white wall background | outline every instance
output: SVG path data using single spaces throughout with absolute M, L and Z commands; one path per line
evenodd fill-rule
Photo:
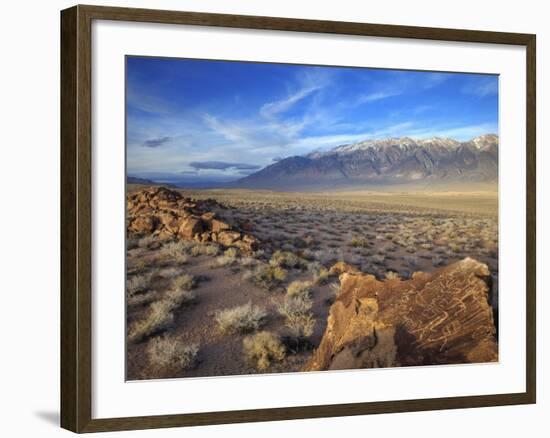
M 0 219 L 1 297 L 0 316 L 1 350 L 0 369 L 0 434 L 11 437 L 24 436 L 45 438 L 70 434 L 58 428 L 59 372 L 59 109 L 59 10 L 74 5 L 71 1 L 51 0 L 47 1 L 4 2 L 0 24 L 2 57 L 0 76 L 1 147 L 0 152 Z M 496 437 L 543 436 L 548 433 L 549 385 L 542 369 L 550 364 L 549 350 L 542 348 L 550 326 L 543 318 L 547 304 L 544 294 L 550 283 L 543 273 L 548 266 L 544 249 L 550 242 L 549 231 L 541 224 L 550 221 L 550 210 L 546 205 L 548 178 L 542 170 L 550 165 L 550 155 L 543 147 L 550 134 L 543 122 L 549 118 L 550 89 L 545 82 L 550 77 L 548 12 L 543 1 L 525 0 L 521 2 L 464 0 L 459 3 L 423 0 L 409 1 L 363 2 L 348 0 L 333 2 L 284 0 L 272 1 L 232 0 L 172 0 L 113 0 L 106 2 L 89 2 L 97 4 L 321 19 L 537 33 L 538 118 L 538 289 L 539 403 L 534 406 L 505 407 L 267 423 L 105 434 L 109 436 L 171 437 L 185 433 L 187 437 L 259 436 L 263 438 L 309 434 L 324 436 L 364 435 L 371 436 L 445 437 L 492 436 Z

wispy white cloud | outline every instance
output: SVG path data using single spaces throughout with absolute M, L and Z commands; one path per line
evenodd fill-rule
M 429 128 L 419 127 L 412 129 L 406 132 L 405 135 L 417 138 L 426 138 L 437 137 L 452 138 L 461 141 L 469 140 L 477 136 L 489 133 L 498 133 L 498 125 L 495 123 L 480 123 L 482 124 L 460 125 L 451 126 L 447 125 L 435 126 Z
M 410 129 L 414 126 L 413 122 L 408 121 L 372 130 L 366 130 L 358 133 L 352 134 L 329 135 L 323 136 L 314 136 L 306 137 L 301 139 L 293 145 L 293 149 L 296 148 L 299 150 L 309 152 L 314 149 L 325 149 L 345 144 L 353 143 L 371 139 L 395 136 L 402 136 L 402 133 Z
M 295 104 L 313 93 L 322 88 L 319 86 L 308 86 L 310 87 L 305 87 L 299 90 L 280 100 L 275 101 L 264 104 L 260 109 L 260 114 L 267 118 L 271 118 L 279 113 L 283 113 L 287 111 Z
M 148 94 L 142 90 L 139 90 L 130 84 L 127 89 L 126 98 L 128 106 L 151 115 L 156 115 L 165 116 L 173 111 L 173 104 L 162 99 L 157 96 Z
M 498 87 L 499 85 L 497 77 L 490 77 L 483 81 L 477 81 L 468 83 L 463 87 L 461 91 L 466 94 L 477 95 L 475 96 L 482 97 L 498 94 Z
M 434 109 L 434 106 L 432 105 L 419 105 L 415 107 L 411 110 L 412 115 L 413 114 L 416 115 L 424 113 L 430 111 Z
M 397 96 L 403 92 L 395 90 L 393 91 L 383 91 L 375 92 L 368 94 L 360 96 L 357 100 L 358 105 L 365 103 L 373 102 L 392 97 Z
M 449 78 L 449 75 L 444 73 L 425 73 L 413 80 L 412 78 L 404 79 L 398 79 L 382 82 L 375 83 L 376 90 L 369 93 L 360 95 L 355 102 L 351 103 L 351 106 L 358 106 L 364 104 L 378 101 L 398 96 L 421 89 L 426 90 L 439 86 Z
M 245 148 L 258 152 L 264 149 L 287 146 L 299 136 L 304 127 L 307 122 L 303 119 L 297 120 L 278 120 L 274 119 L 269 121 L 259 120 L 257 118 L 241 119 L 223 119 L 207 114 L 203 114 L 203 119 L 206 128 L 205 130 L 204 141 L 208 141 L 209 136 L 217 137 L 222 145 L 227 148 L 238 151 L 245 150 Z
M 350 144 L 367 140 L 391 137 L 410 137 L 418 139 L 423 139 L 436 137 L 451 138 L 461 141 L 469 140 L 477 136 L 489 133 L 495 133 L 499 130 L 495 124 L 489 123 L 480 124 L 455 126 L 435 125 L 429 128 L 418 126 L 412 121 L 408 121 L 372 130 L 367 130 L 354 134 L 349 134 L 305 137 L 301 139 L 294 145 L 292 150 L 306 151 L 319 150 L 326 150 L 339 145 Z
M 448 75 L 441 73 L 408 76 L 404 79 L 397 73 L 363 82 L 351 94 L 346 84 L 320 70 L 285 78 L 286 90 L 252 107 L 241 108 L 250 103 L 246 96 L 231 94 L 232 107 L 216 97 L 209 103 L 186 107 L 175 101 L 164 102 L 161 98 L 145 94 L 147 90 L 133 90 L 128 96 L 128 104 L 148 114 L 133 114 L 128 119 L 128 148 L 128 172 L 146 177 L 153 170 L 171 178 L 196 176 L 202 178 L 238 177 L 274 162 L 276 158 L 306 154 L 316 150 L 326 150 L 337 146 L 376 138 L 409 136 L 414 138 L 447 137 L 464 140 L 489 132 L 497 132 L 498 124 L 459 124 L 449 125 L 447 117 L 445 124 L 425 117 L 423 113 L 436 114 L 437 105 L 420 98 L 423 91 L 438 86 L 448 79 Z M 389 102 L 387 111 L 377 111 L 376 102 L 406 94 L 400 105 Z M 478 81 L 476 90 L 456 90 L 481 95 L 493 93 L 492 85 L 481 86 Z
M 263 104 L 260 109 L 260 115 L 268 119 L 270 119 L 280 114 L 282 114 L 288 111 L 296 104 L 316 92 L 321 90 L 330 84 L 330 74 L 318 71 L 316 72 L 311 71 L 306 73 L 302 73 L 296 78 L 299 84 L 298 88 L 290 92 L 280 99 Z
M 433 72 L 431 73 L 427 73 L 423 74 L 421 82 L 421 88 L 426 89 L 430 89 L 436 87 L 440 85 L 446 81 L 451 77 L 448 73 L 441 73 Z
M 203 116 L 203 120 L 208 128 L 217 133 L 221 135 L 226 139 L 230 141 L 237 142 L 249 142 L 251 139 L 251 134 L 250 130 L 240 124 L 235 122 L 227 123 L 222 122 L 218 118 L 211 115 L 206 112 Z

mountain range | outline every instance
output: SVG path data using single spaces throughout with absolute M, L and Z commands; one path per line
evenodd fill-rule
M 237 181 L 232 185 L 243 188 L 283 190 L 314 190 L 336 188 L 369 188 L 369 186 L 382 186 L 402 184 L 427 184 L 431 185 L 461 183 L 496 183 L 498 179 L 498 136 L 494 134 L 487 134 L 462 142 L 448 138 L 434 138 L 418 140 L 406 137 L 363 141 L 358 143 L 342 145 L 325 152 L 313 152 L 305 156 L 292 156 L 281 160 Z

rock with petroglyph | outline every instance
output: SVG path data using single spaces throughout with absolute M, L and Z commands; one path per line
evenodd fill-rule
M 319 346 L 304 369 L 309 370 L 323 370 L 443 364 L 494 362 L 498 360 L 498 349 L 493 311 L 490 305 L 491 276 L 487 266 L 471 258 L 465 259 L 430 273 L 417 272 L 408 280 L 393 279 L 381 281 L 352 267 L 339 266 L 333 270 L 338 273 L 341 284 L 339 294 L 330 309 L 327 326 Z

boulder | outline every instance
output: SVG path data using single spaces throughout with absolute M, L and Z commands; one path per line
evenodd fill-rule
M 239 232 L 235 231 L 222 231 L 224 232 L 217 233 L 217 242 L 225 246 L 231 246 L 236 242 L 240 240 L 241 240 L 241 235 Z
M 491 276 L 487 266 L 471 258 L 467 258 L 431 273 L 418 273 L 410 280 L 378 280 L 373 276 L 353 271 L 340 273 L 340 291 L 330 309 L 326 328 L 320 344 L 303 370 L 321 370 L 464 363 L 494 362 L 498 360 L 498 348 L 492 309 L 489 302 Z
M 139 216 L 130 221 L 130 227 L 131 230 L 137 233 L 150 233 L 154 230 L 155 226 L 155 221 L 154 217 L 150 216 Z
M 259 242 L 257 239 L 253 237 L 248 235 L 244 235 L 241 239 L 234 242 L 233 242 L 232 246 L 239 248 L 242 252 L 247 253 L 253 252 L 259 249 Z
M 184 197 L 181 193 L 162 187 L 152 187 L 127 195 L 127 233 L 141 235 L 152 234 L 161 240 L 178 239 L 206 242 L 213 241 L 227 247 L 235 247 L 246 253 L 257 250 L 260 242 L 252 235 L 244 233 L 240 227 L 230 224 L 218 215 L 218 211 L 222 211 L 227 208 L 212 199 L 198 200 Z
M 243 234 L 242 239 L 243 244 L 247 246 L 251 251 L 255 251 L 259 249 L 259 243 L 260 243 L 258 239 L 251 235 Z
M 183 239 L 190 240 L 194 238 L 194 236 L 202 232 L 204 228 L 202 222 L 200 218 L 195 216 L 192 216 L 187 218 L 183 221 L 179 227 L 178 232 L 178 237 Z
M 201 215 L 201 219 L 206 222 L 210 222 L 211 221 L 215 218 L 216 214 L 217 213 L 211 212 L 206 212 Z
M 228 224 L 220 220 L 216 219 L 212 219 L 210 222 L 210 228 L 212 232 L 216 232 L 216 233 L 221 231 L 230 230 L 231 228 L 232 227 Z

